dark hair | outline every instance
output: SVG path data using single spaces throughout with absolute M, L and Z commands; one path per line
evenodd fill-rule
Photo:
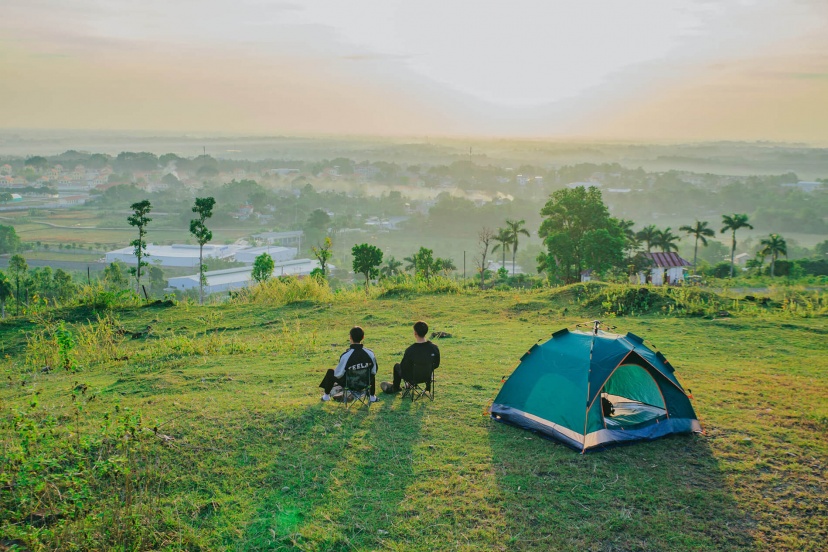
M 358 326 L 354 326 L 350 331 L 350 336 L 354 343 L 358 343 L 362 342 L 364 338 L 364 332 L 362 328 Z
M 424 339 L 428 332 L 428 325 L 422 321 L 418 321 L 413 326 L 415 333 L 420 337 Z

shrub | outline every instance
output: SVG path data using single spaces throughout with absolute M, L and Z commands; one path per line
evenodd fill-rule
M 238 304 L 250 303 L 280 306 L 296 302 L 307 301 L 320 303 L 333 301 L 334 294 L 327 282 L 323 279 L 314 277 L 298 278 L 292 276 L 270 279 L 241 290 L 232 297 L 231 301 Z
M 726 278 L 730 276 L 731 266 L 729 262 L 719 262 L 709 270 L 708 275 L 718 278 Z M 735 271 L 738 269 L 734 269 L 734 275 L 739 274 Z

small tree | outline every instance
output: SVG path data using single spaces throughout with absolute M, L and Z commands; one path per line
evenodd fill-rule
M 1 271 L 0 273 L 0 317 L 5 319 L 5 305 L 8 298 L 12 296 L 13 290 L 11 282 L 8 279 Z
M 147 256 L 146 251 L 146 226 L 152 219 L 147 216 L 151 210 L 151 204 L 149 200 L 145 200 L 132 204 L 130 208 L 133 210 L 133 214 L 126 219 L 130 225 L 138 229 L 138 238 L 132 241 L 131 244 L 134 248 L 134 253 L 137 259 L 137 267 L 130 268 L 130 272 L 136 276 L 136 289 L 138 294 L 140 294 L 140 283 L 143 266 L 148 266 L 147 262 L 142 259 Z
M 330 237 L 325 237 L 323 243 L 317 246 L 312 246 L 311 250 L 313 254 L 320 263 L 320 272 L 322 277 L 327 277 L 327 264 L 332 255 L 332 241 Z
M 267 281 L 271 276 L 273 272 L 275 264 L 271 256 L 267 253 L 263 253 L 256 257 L 253 264 L 252 277 L 257 283 L 261 283 Z
M 205 198 L 196 198 L 192 211 L 198 215 L 199 218 L 190 220 L 190 232 L 196 239 L 199 245 L 199 260 L 200 304 L 203 304 L 203 291 L 205 279 L 204 273 L 203 254 L 203 246 L 212 239 L 212 233 L 206 226 L 205 221 L 212 216 L 212 210 L 215 205 L 215 200 L 212 196 Z
M 392 256 L 387 260 L 385 265 L 380 269 L 381 276 L 386 277 L 393 277 L 399 275 L 401 272 L 402 262 L 397 260 Z
M 434 272 L 442 272 L 446 277 L 453 271 L 457 270 L 456 266 L 451 258 L 439 258 L 439 257 L 434 260 L 433 267 Z
M 404 257 L 403 260 L 405 263 L 405 270 L 412 272 L 413 275 L 416 276 L 418 271 L 417 261 L 416 254 L 415 254 L 408 257 Z
M 24 281 L 28 269 L 28 265 L 24 257 L 18 254 L 11 256 L 9 262 L 8 269 L 15 283 L 16 291 L 16 315 L 19 315 L 20 297 L 20 287 L 21 281 Z
M 417 253 L 413 257 L 415 264 L 417 273 L 420 274 L 429 282 L 432 275 L 435 270 L 435 260 L 433 254 L 433 250 L 423 247 L 421 247 Z
M 154 265 L 149 268 L 149 278 L 151 289 L 153 293 L 162 294 L 166 283 L 162 266 Z
M 366 291 L 370 283 L 370 280 L 376 278 L 379 274 L 378 267 L 382 264 L 383 256 L 383 252 L 375 246 L 365 243 L 356 245 L 352 249 L 353 260 L 352 265 L 354 272 L 364 275 L 366 282 Z
M 21 241 L 13 226 L 0 225 L 0 254 L 14 253 L 21 248 Z
M 108 289 L 113 289 L 120 290 L 124 288 L 128 282 L 124 275 L 121 264 L 117 262 L 113 262 L 104 268 L 103 275 L 103 279 Z

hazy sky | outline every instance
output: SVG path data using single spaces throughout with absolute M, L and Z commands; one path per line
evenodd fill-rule
M 0 0 L 0 127 L 158 130 L 266 134 L 309 133 L 419 135 L 505 135 L 629 139 L 761 139 L 828 143 L 828 0 L 509 0 L 415 0 L 310 0 L 299 2 L 250 0 Z

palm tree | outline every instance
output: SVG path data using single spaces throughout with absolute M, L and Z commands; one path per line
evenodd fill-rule
M 513 221 L 507 219 L 506 222 L 507 226 L 506 231 L 509 236 L 512 247 L 513 267 L 513 277 L 515 274 L 515 262 L 519 239 L 519 235 L 522 234 L 528 237 L 530 236 L 529 232 L 523 227 L 525 220 Z
M 646 242 L 647 252 L 650 252 L 659 232 L 655 225 L 648 225 L 636 234 L 636 238 L 641 242 Z
M 448 258 L 436 258 L 435 260 L 434 267 L 435 271 L 442 271 L 444 276 L 448 276 L 451 272 L 457 269 L 452 259 Z
M 387 277 L 391 277 L 399 275 L 401 272 L 402 262 L 397 260 L 392 256 L 387 260 L 385 265 L 380 270 L 382 276 Z
M 508 230 L 503 228 L 498 228 L 498 234 L 493 237 L 494 241 L 498 242 L 492 249 L 493 253 L 499 249 L 502 251 L 502 267 L 505 268 L 505 263 L 506 253 L 508 246 L 511 242 L 511 236 Z
M 412 255 L 408 257 L 406 257 L 402 260 L 406 263 L 405 270 L 410 271 L 416 275 L 418 269 L 416 255 Z
M 678 245 L 674 242 L 680 241 L 680 237 L 671 233 L 671 227 L 667 227 L 664 231 L 658 229 L 655 237 L 652 242 L 652 245 L 659 248 L 664 252 L 678 251 Z
M 680 227 L 679 230 L 685 232 L 689 235 L 695 236 L 694 256 L 693 265 L 693 272 L 696 273 L 697 257 L 697 253 L 699 241 L 701 241 L 703 246 L 706 247 L 708 243 L 706 238 L 715 236 L 715 231 L 708 227 L 708 221 L 701 222 L 697 220 L 694 226 L 685 225 Z
M 746 228 L 753 229 L 753 226 L 748 223 L 748 214 L 734 214 L 732 215 L 723 215 L 722 219 L 723 227 L 720 232 L 725 234 L 729 229 L 732 233 L 731 263 L 730 278 L 733 278 L 734 268 L 734 262 L 736 243 L 736 231 L 742 228 Z
M 759 253 L 764 256 L 771 255 L 770 276 L 774 278 L 774 273 L 775 263 L 779 254 L 785 255 L 787 258 L 787 247 L 785 239 L 777 234 L 770 234 L 768 238 L 760 240 L 760 244 L 764 246 Z
M 625 249 L 632 251 L 636 249 L 638 245 L 638 242 L 635 231 L 633 229 L 635 222 L 631 220 L 619 219 L 618 225 L 624 236 L 626 244 Z

